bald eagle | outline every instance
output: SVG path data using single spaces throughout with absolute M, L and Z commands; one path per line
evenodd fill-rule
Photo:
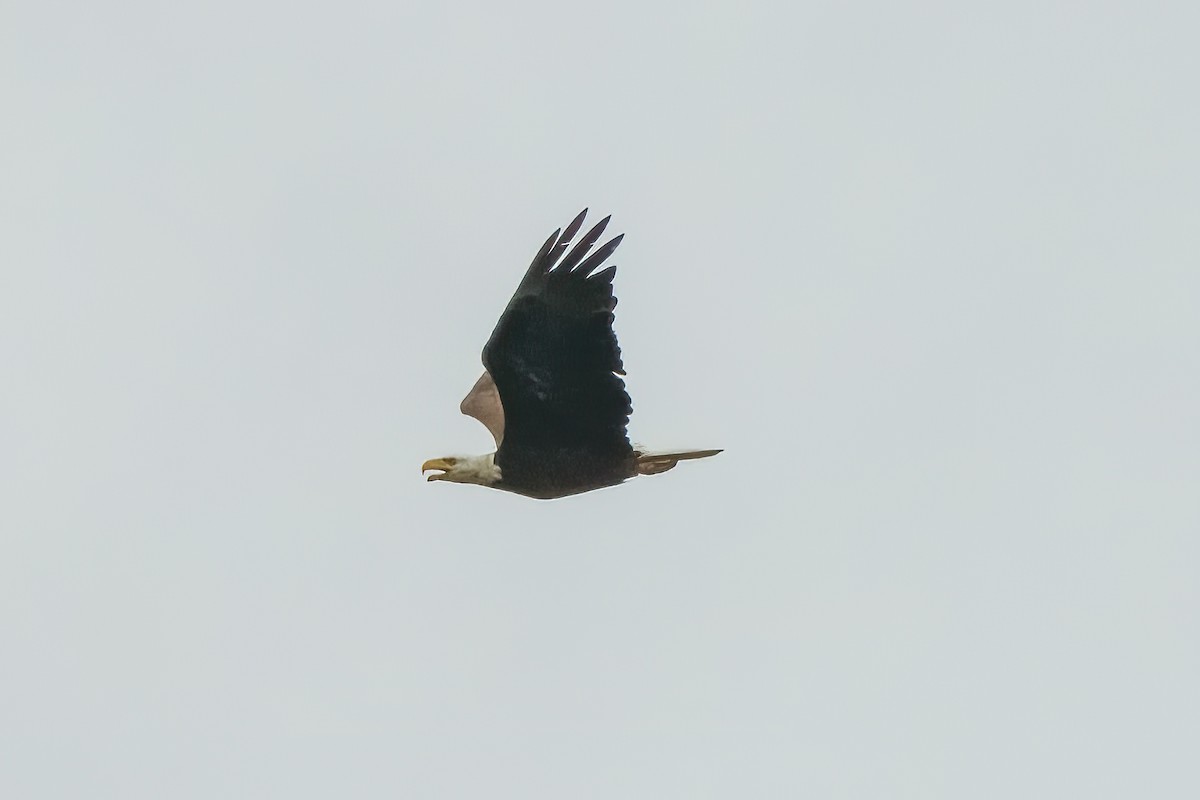
M 566 252 L 588 213 L 585 208 L 567 227 L 551 234 L 534 258 L 483 349 L 484 372 L 459 407 L 462 412 L 481 421 L 493 435 L 498 450 L 487 455 L 443 457 L 424 462 L 422 472 L 433 471 L 428 480 L 478 484 L 541 499 L 552 499 L 618 484 L 633 476 L 656 474 L 673 468 L 679 461 L 716 455 L 720 449 L 650 453 L 631 446 L 626 430 L 632 408 L 622 377 L 625 373 L 613 325 L 615 265 L 599 269 L 622 241 L 622 233 L 589 254 L 611 220 L 606 216 Z

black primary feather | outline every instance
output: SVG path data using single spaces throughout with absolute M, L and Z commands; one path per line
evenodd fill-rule
M 608 224 L 608 216 L 594 227 L 559 261 L 583 222 L 586 209 L 560 233 L 556 231 L 538 252 L 497 324 L 483 352 L 483 363 L 495 382 L 504 409 L 505 435 L 495 457 L 502 474 L 500 487 L 535 496 L 557 496 L 619 483 L 636 472 L 635 457 L 626 432 L 632 405 L 620 375 L 625 373 L 612 323 L 616 299 L 613 293 L 614 265 L 593 273 L 621 243 L 622 235 L 611 239 L 583 261 Z

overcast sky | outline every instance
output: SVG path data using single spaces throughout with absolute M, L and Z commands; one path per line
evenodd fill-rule
M 1200 87 L 1194 3 L 1137 3 L 484 3 L 418 7 L 404 2 L 13 3 L 0 11 L 0 375 L 0 795 L 10 798 L 1120 798 L 1199 797 L 1200 327 Z M 635 409 L 630 436 L 653 447 L 726 447 L 721 457 L 554 503 L 420 478 L 425 458 L 491 450 L 487 431 L 456 408 L 480 372 L 480 349 L 534 251 L 584 205 L 628 235 L 617 254 L 617 324 Z

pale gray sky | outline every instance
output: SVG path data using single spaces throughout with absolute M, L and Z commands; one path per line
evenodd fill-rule
M 1194 3 L 465 4 L 224 2 L 135 3 L 6 3 L 0 24 L 0 213 L 0 796 L 8 798 L 937 798 L 1196 797 L 1200 711 L 1197 564 L 1200 559 L 1199 74 Z M 727 447 L 725 455 L 620 487 L 551 503 L 420 479 L 426 457 L 491 449 L 485 429 L 457 413 L 495 319 L 541 240 L 586 205 L 620 231 L 617 326 L 635 404 L 631 435 L 652 446 Z

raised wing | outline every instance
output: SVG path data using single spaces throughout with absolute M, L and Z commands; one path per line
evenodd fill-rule
M 460 405 L 461 412 L 478 420 L 491 432 L 498 449 L 501 444 L 504 436 L 505 420 L 504 409 L 496 386 L 489 372 L 485 371 L 477 381 Z
M 588 255 L 610 221 L 605 217 L 567 252 L 586 215 L 586 208 L 563 231 L 552 234 L 536 255 L 484 348 L 483 360 L 501 398 L 505 429 L 496 462 L 503 465 L 506 456 L 552 451 L 562 457 L 575 450 L 606 461 L 633 457 L 626 433 L 632 403 L 619 376 L 624 374 L 620 351 L 612 326 L 616 301 L 612 285 L 616 266 L 598 269 L 624 238 L 618 235 Z

